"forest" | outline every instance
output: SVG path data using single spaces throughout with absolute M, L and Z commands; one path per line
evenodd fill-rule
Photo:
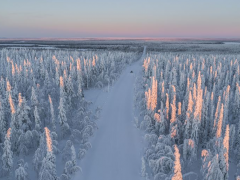
M 0 50 L 0 143 L 0 178 L 23 180 L 29 179 L 50 180 L 69 180 L 74 173 L 81 170 L 77 163 L 77 159 L 81 160 L 92 146 L 89 139 L 97 128 L 96 119 L 99 119 L 100 107 L 93 110 L 88 107 L 93 103 L 84 99 L 84 91 L 90 88 L 101 88 L 112 85 L 126 65 L 130 64 L 137 56 L 137 53 L 116 51 L 89 51 L 55 50 L 37 50 L 25 48 L 19 49 L 4 49 Z
M 235 54 L 221 54 L 154 52 L 146 52 L 146 46 L 139 60 L 139 52 L 129 51 L 102 51 L 86 50 L 82 51 L 61 49 L 50 50 L 25 48 L 5 49 L 0 49 L 0 178 L 22 180 L 32 179 L 45 180 L 68 180 L 76 178 L 87 177 L 88 172 L 97 172 L 91 177 L 98 178 L 97 169 L 105 171 L 104 167 L 93 167 L 86 165 L 91 161 L 96 163 L 101 155 L 105 157 L 106 169 L 116 154 L 116 166 L 123 166 L 127 163 L 139 164 L 138 174 L 130 175 L 133 179 L 137 177 L 148 180 L 191 180 L 195 179 L 214 180 L 240 179 L 240 120 L 240 77 L 239 56 Z M 108 105 L 96 106 L 85 94 L 94 94 L 91 89 L 100 90 L 100 95 L 94 95 L 101 101 L 106 101 Z M 131 106 L 131 95 L 134 100 L 134 110 Z M 129 91 L 135 86 L 133 94 Z M 125 114 L 117 116 L 118 112 Z M 129 159 L 122 159 L 125 155 Z M 101 97 L 102 91 L 106 94 Z M 136 147 L 130 146 L 135 143 Z
M 141 90 L 139 90 L 136 96 L 138 102 L 137 106 L 141 109 L 140 113 L 141 121 L 139 121 L 139 126 L 145 133 L 146 146 L 142 160 L 142 167 L 141 174 L 148 179 L 160 180 L 167 179 L 177 180 L 184 179 L 194 179 L 215 180 L 240 179 L 239 165 L 240 155 L 240 126 L 239 121 L 240 109 L 240 90 L 239 81 L 240 75 L 239 62 L 237 55 L 198 54 L 184 53 L 180 54 L 174 53 L 149 53 L 143 62 L 142 69 L 142 77 L 139 81 Z

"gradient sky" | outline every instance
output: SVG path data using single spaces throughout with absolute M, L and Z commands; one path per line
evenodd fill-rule
M 13 38 L 28 38 L 57 37 L 61 38 L 108 37 L 194 37 L 199 38 L 203 37 L 216 38 L 240 38 L 240 0 L 120 0 L 116 1 L 112 0 L 0 0 L 0 37 Z

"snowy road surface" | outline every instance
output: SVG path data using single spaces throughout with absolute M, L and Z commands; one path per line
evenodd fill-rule
M 142 144 L 140 131 L 134 126 L 134 85 L 136 78 L 136 76 L 141 69 L 142 61 L 137 61 L 125 69 L 117 81 L 116 81 L 108 95 L 107 99 L 105 99 L 100 118 L 98 121 L 98 127 L 99 127 L 91 141 L 92 147 L 83 159 L 80 164 L 82 172 L 76 174 L 73 180 L 140 180 L 141 162 L 141 156 Z M 142 58 L 144 58 L 146 49 L 144 47 Z M 133 73 L 129 73 L 132 69 Z

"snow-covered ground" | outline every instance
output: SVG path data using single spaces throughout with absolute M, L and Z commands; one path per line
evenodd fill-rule
M 224 44 L 237 45 L 239 45 L 240 43 L 240 42 L 224 42 Z
M 87 156 L 79 163 L 83 171 L 75 175 L 75 180 L 81 179 L 88 180 L 129 180 L 140 179 L 142 141 L 140 132 L 134 125 L 134 98 L 134 85 L 137 75 L 141 69 L 141 61 L 137 61 L 130 66 L 126 68 L 120 77 L 111 88 L 108 94 L 104 93 L 99 93 L 93 98 L 91 94 L 86 93 L 86 99 L 90 98 L 94 103 L 100 105 L 102 109 L 101 115 L 98 124 L 99 128 L 92 139 L 93 148 L 87 152 Z M 142 59 L 145 55 L 146 47 L 141 58 Z M 133 74 L 129 72 L 133 70 Z

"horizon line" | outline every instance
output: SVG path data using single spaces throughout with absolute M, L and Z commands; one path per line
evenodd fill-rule
M 61 41 L 70 40 L 109 40 L 230 40 L 239 41 L 240 39 L 240 37 L 69 37 L 63 38 L 65 37 L 42 37 L 30 38 L 16 37 L 12 38 L 6 37 L 0 37 L 0 40 L 63 40 Z

